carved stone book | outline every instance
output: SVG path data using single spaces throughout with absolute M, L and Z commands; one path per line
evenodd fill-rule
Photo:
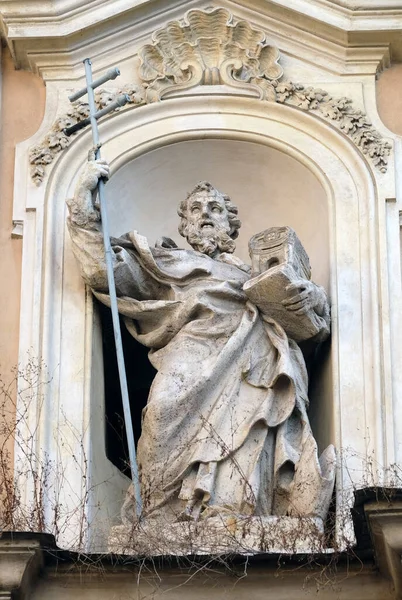
M 287 286 L 301 279 L 310 280 L 311 272 L 308 255 L 293 229 L 289 227 L 272 227 L 253 236 L 249 243 L 249 249 L 252 262 L 252 278 L 244 284 L 244 290 L 249 298 L 259 309 L 264 316 L 271 318 L 284 328 L 289 337 L 299 342 L 310 338 L 319 333 L 322 323 L 320 318 L 312 308 L 307 313 L 296 314 L 288 310 L 282 305 L 282 301 L 295 293 L 286 291 Z

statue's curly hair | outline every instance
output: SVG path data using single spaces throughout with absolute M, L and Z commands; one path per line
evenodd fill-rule
M 229 196 L 222 193 L 210 183 L 206 181 L 203 181 L 198 183 L 195 187 L 180 204 L 178 208 L 178 214 L 181 218 L 178 228 L 179 234 L 186 238 L 186 233 L 188 202 L 194 195 L 204 192 L 212 196 L 219 196 L 224 200 L 226 208 L 228 214 L 228 218 L 231 228 L 229 235 L 233 240 L 237 238 L 239 234 L 239 230 L 241 226 L 241 222 L 238 217 L 238 208 L 231 200 Z

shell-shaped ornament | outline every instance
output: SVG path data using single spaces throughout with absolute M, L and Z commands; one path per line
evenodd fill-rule
M 283 71 L 279 63 L 279 51 L 267 43 L 265 33 L 255 29 L 246 21 L 235 22 L 231 13 L 222 7 L 211 10 L 190 10 L 182 21 L 173 21 L 154 33 L 151 44 L 144 45 L 139 52 L 141 61 L 140 74 L 144 82 L 148 83 L 148 94 L 154 92 L 155 99 L 159 99 L 171 89 L 182 89 L 200 85 L 214 85 L 223 84 L 244 87 L 244 84 L 253 84 L 253 80 L 265 80 L 264 88 L 274 90 L 272 83 L 281 78 Z

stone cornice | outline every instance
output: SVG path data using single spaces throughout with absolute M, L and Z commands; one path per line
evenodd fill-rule
M 3 36 L 11 49 L 17 66 L 38 72 L 46 79 L 73 79 L 79 77 L 79 64 L 85 54 L 95 59 L 103 57 L 102 69 L 113 60 L 123 60 L 129 57 L 130 48 L 145 42 L 144 37 L 167 21 L 175 19 L 187 9 L 223 6 L 241 18 L 247 18 L 267 32 L 271 31 L 284 40 L 283 50 L 292 53 L 292 48 L 285 48 L 287 41 L 295 39 L 293 51 L 297 56 L 302 48 L 307 60 L 314 62 L 319 47 L 318 64 L 322 63 L 322 67 L 339 74 L 374 73 L 386 56 L 389 48 L 397 58 L 402 55 L 402 43 L 398 34 L 401 28 L 402 10 L 391 0 L 387 4 L 370 2 L 364 9 L 356 8 L 345 0 L 268 0 L 263 4 L 255 0 L 225 0 L 221 2 L 196 0 L 89 0 L 45 0 L 36 2 L 3 0 L 1 14 Z M 104 56 L 104 38 L 108 38 L 109 53 Z
M 50 28 L 55 28 L 48 32 L 52 35 L 60 35 L 59 28 L 63 24 L 63 35 L 70 34 L 85 26 L 100 22 L 113 16 L 132 9 L 143 7 L 153 4 L 152 0 L 45 0 L 33 2 L 26 0 L 2 0 L 2 14 L 12 36 L 16 34 L 21 35 L 21 28 L 32 37 L 38 35 L 41 25 L 46 25 Z M 342 23 L 356 29 L 367 29 L 367 20 L 375 16 L 378 22 L 372 29 L 401 29 L 396 20 L 402 13 L 401 5 L 399 0 L 365 0 L 364 4 L 356 0 L 271 0 L 275 4 L 292 9 L 302 14 L 309 15 L 329 24 Z M 250 5 L 251 1 L 243 3 Z
M 399 0 L 388 0 L 384 3 L 379 0 L 365 0 L 364 3 L 356 0 L 272 0 L 277 4 L 284 7 L 292 9 L 302 14 L 308 15 L 328 24 L 347 30 L 399 30 L 402 10 Z

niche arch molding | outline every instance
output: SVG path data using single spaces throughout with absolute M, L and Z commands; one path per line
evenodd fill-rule
M 103 148 L 114 173 L 138 156 L 162 146 L 189 140 L 219 138 L 253 142 L 269 146 L 287 154 L 303 164 L 315 175 L 325 189 L 328 204 L 332 313 L 333 441 L 339 453 L 337 486 L 339 504 L 350 502 L 353 488 L 362 484 L 366 464 L 374 454 L 379 464 L 387 465 L 393 462 L 394 442 L 390 427 L 385 437 L 386 424 L 392 421 L 388 383 L 391 379 L 391 364 L 384 357 L 389 356 L 390 332 L 380 317 L 380 308 L 386 304 L 388 287 L 384 237 L 385 193 L 389 186 L 389 175 L 375 173 L 355 145 L 341 132 L 319 118 L 295 108 L 274 103 L 264 104 L 253 98 L 218 95 L 212 97 L 195 95 L 174 98 L 116 114 L 104 120 L 100 127 Z M 21 364 L 31 352 L 42 359 L 52 380 L 42 390 L 42 407 L 32 401 L 29 411 L 31 422 L 40 414 L 35 440 L 38 456 L 47 456 L 63 465 L 62 471 L 70 486 L 62 486 L 60 481 L 52 482 L 66 511 L 71 515 L 83 501 L 89 526 L 88 543 L 93 549 L 108 532 L 100 530 L 100 524 L 115 523 L 128 481 L 107 461 L 102 444 L 102 386 L 99 381 L 99 361 L 95 357 L 94 348 L 100 341 L 91 295 L 82 282 L 71 248 L 65 223 L 66 215 L 65 199 L 70 196 L 91 144 L 90 132 L 82 132 L 52 165 L 48 177 L 41 188 L 35 190 L 35 209 L 27 213 L 23 243 L 23 279 L 20 338 Z M 76 450 L 76 461 L 70 459 L 68 445 L 60 446 L 61 437 L 73 444 L 71 427 L 83 443 Z M 32 481 L 21 481 L 22 497 L 28 504 L 34 492 Z M 57 540 L 60 545 L 72 547 L 72 525 Z M 81 466 L 89 460 L 87 481 L 83 483 Z

